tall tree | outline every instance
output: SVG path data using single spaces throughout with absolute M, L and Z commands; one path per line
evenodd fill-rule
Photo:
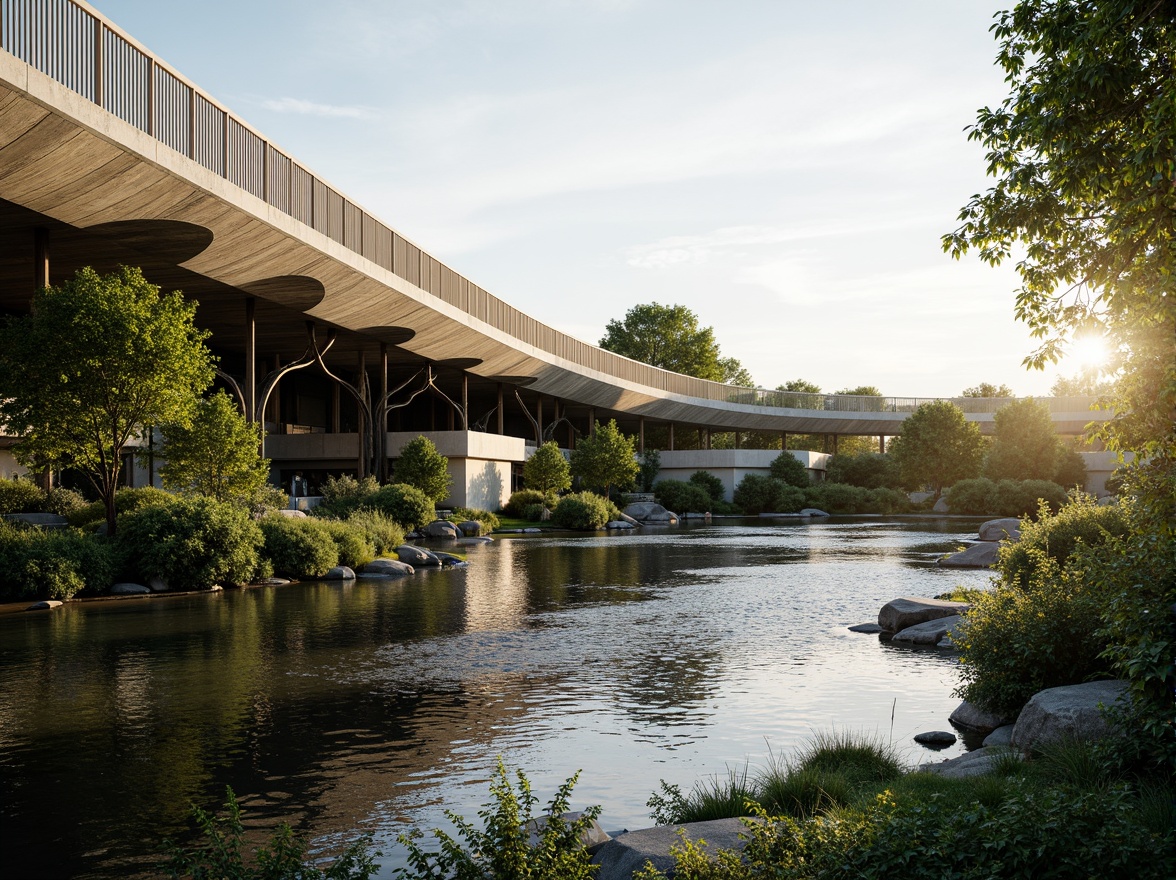
M 697 316 L 685 306 L 651 303 L 633 306 L 621 320 L 610 320 L 606 325 L 605 335 L 599 342 L 600 347 L 632 359 L 686 375 L 718 382 L 741 385 L 753 385 L 751 377 L 736 358 L 723 358 L 712 327 L 701 327 Z
M 571 483 L 569 462 L 555 441 L 549 441 L 539 446 L 533 454 L 524 462 L 523 475 L 527 488 L 536 490 L 545 494 L 554 494 L 570 487 Z
M 579 477 L 589 489 L 600 490 L 607 497 L 613 486 L 624 489 L 632 486 L 639 470 L 639 465 L 636 459 L 635 438 L 628 437 L 621 432 L 613 419 L 605 425 L 596 424 L 594 432 L 590 436 L 580 439 L 571 454 L 571 471 L 573 475 Z
M 981 382 L 978 385 L 966 388 L 962 392 L 960 396 L 967 398 L 1014 398 L 1016 396 L 1012 389 L 1005 384 L 996 385 L 988 382 Z
M 212 357 L 203 341 L 209 334 L 194 327 L 195 303 L 186 303 L 179 292 L 162 295 L 158 287 L 149 283 L 138 268 L 122 267 L 105 277 L 86 266 L 60 286 L 44 288 L 34 293 L 30 315 L 8 319 L 0 333 L 0 411 L 8 430 L 21 438 L 14 450 L 21 461 L 34 467 L 70 467 L 86 474 L 105 503 L 109 533 L 116 529 L 114 495 L 119 483 L 124 451 L 147 425 L 185 422 L 200 392 L 212 382 Z
M 259 455 L 261 427 L 247 422 L 230 397 L 221 390 L 210 397 L 198 401 L 190 423 L 172 423 L 161 426 L 163 441 L 162 454 L 167 462 L 159 468 L 165 488 L 210 496 L 219 501 L 252 502 L 267 483 L 270 462 Z
M 1031 398 L 1025 398 L 1008 403 L 995 412 L 993 442 L 984 462 L 983 475 L 994 481 L 1005 479 L 1054 481 L 1066 485 L 1085 482 L 1085 468 L 1079 456 L 1076 463 L 1081 473 L 1075 473 L 1075 453 L 1057 434 L 1049 409 L 1045 404 Z
M 977 476 L 980 470 L 985 444 L 977 426 L 965 420 L 963 411 L 948 401 L 933 401 L 921 405 L 903 421 L 901 435 L 890 441 L 889 453 L 897 463 L 904 481 L 910 488 L 929 485 L 938 497 L 944 488 L 960 480 Z
M 1113 402 L 1117 415 L 1102 430 L 1110 446 L 1142 453 L 1135 459 L 1156 481 L 1147 493 L 1171 510 L 1176 500 L 1176 199 L 1176 76 L 1173 69 L 1176 17 L 1172 4 L 1146 0 L 1023 0 L 999 16 L 994 29 L 1010 93 L 1001 106 L 981 109 L 969 137 L 983 145 L 996 185 L 964 206 L 957 229 L 944 237 L 944 248 L 957 257 L 974 248 L 985 261 L 998 265 L 1018 253 L 1016 313 L 1041 343 L 1025 362 L 1038 369 L 1059 359 L 1081 332 L 1100 326 L 1116 345 L 1120 376 Z

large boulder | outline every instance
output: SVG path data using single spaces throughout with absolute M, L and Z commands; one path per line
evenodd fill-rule
M 999 542 L 982 541 L 967 547 L 963 550 L 938 560 L 938 565 L 942 567 L 957 568 L 991 568 L 998 560 Z
M 429 550 L 408 544 L 397 546 L 395 551 L 400 561 L 415 567 L 438 567 L 442 564 L 440 558 Z
M 591 852 L 595 852 L 611 839 L 594 818 L 580 834 L 580 843 Z M 542 833 L 548 824 L 549 817 L 545 815 L 529 820 L 525 826 L 529 834 L 529 845 L 534 847 L 539 845 Z M 573 811 L 562 813 L 561 817 L 569 826 L 582 818 L 583 811 Z
M 593 857 L 592 862 L 599 866 L 595 880 L 630 880 L 634 872 L 649 862 L 662 872 L 672 871 L 676 863 L 669 849 L 682 843 L 678 832 L 683 829 L 690 840 L 706 840 L 708 851 L 712 853 L 722 849 L 741 851 L 746 842 L 740 839 L 740 834 L 746 835 L 747 829 L 741 820 L 730 818 L 672 826 L 661 826 L 621 834 L 604 844 Z
M 463 537 L 476 537 L 481 535 L 483 527 L 479 521 L 467 520 L 458 523 L 457 526 Z
M 935 513 L 946 514 L 950 512 L 950 508 L 948 504 L 946 496 L 942 496 L 934 503 L 932 510 Z
M 829 517 L 830 514 L 820 509 L 814 508 L 804 508 L 798 512 L 801 517 Z
M 1015 542 L 1020 539 L 1020 520 L 1016 518 L 1001 518 L 985 522 L 979 528 L 978 536 L 981 541 L 990 542 L 998 542 L 1004 540 Z
M 400 577 L 414 574 L 415 570 L 412 565 L 402 561 L 385 558 L 379 558 L 364 565 L 362 569 L 364 574 L 375 575 L 386 577 Z
M 989 747 L 983 747 L 955 758 L 936 763 L 930 763 L 919 766 L 919 771 L 932 773 L 948 778 L 966 778 L 988 774 L 996 769 L 997 762 L 1004 750 L 999 748 Z
M 1111 734 L 1114 729 L 1099 707 L 1111 707 L 1125 698 L 1127 686 L 1125 681 L 1111 680 L 1050 688 L 1035 694 L 1021 711 L 1012 734 L 1012 745 L 1026 752 L 1042 744 L 1066 739 L 1099 740 Z
M 675 524 L 679 521 L 677 515 L 659 504 L 652 502 L 641 502 L 631 504 L 624 508 L 624 515 L 642 523 L 654 523 Z
M 903 597 L 887 603 L 879 612 L 878 623 L 885 632 L 896 633 L 923 622 L 965 613 L 971 606 L 967 603 L 927 598 Z
M 937 645 L 945 636 L 953 635 L 961 620 L 961 616 L 957 614 L 928 621 L 905 628 L 894 635 L 891 641 L 922 645 Z
M 1013 720 L 991 712 L 964 700 L 949 716 L 949 721 L 954 725 L 961 728 L 982 733 L 990 733 L 996 729 L 1010 723 Z
M 438 520 L 428 524 L 424 528 L 424 532 L 428 537 L 441 538 L 457 539 L 463 536 L 458 528 L 454 523 L 443 520 Z
M 275 511 L 278 515 L 289 518 L 293 518 L 297 519 L 302 518 L 307 518 L 308 514 L 305 511 L 297 509 L 286 508 Z
M 118 595 L 138 595 L 149 594 L 153 591 L 146 586 L 134 583 L 126 582 L 114 584 L 111 588 L 111 594 Z
M 62 607 L 63 603 L 61 600 L 42 600 L 29 605 L 25 611 L 50 610 L 57 608 Z
M 1006 747 L 1011 745 L 1014 725 L 1008 724 L 997 728 L 985 737 L 982 744 L 985 747 L 1001 746 Z
M 356 577 L 354 570 L 347 566 L 340 565 L 332 568 L 323 576 L 322 580 L 354 580 Z

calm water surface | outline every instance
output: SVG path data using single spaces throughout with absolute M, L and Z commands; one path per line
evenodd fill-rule
M 753 771 L 821 729 L 863 729 L 899 743 L 911 764 L 928 754 L 909 740 L 919 730 L 942 729 L 953 706 L 954 657 L 935 650 L 900 649 L 845 627 L 874 619 L 881 604 L 900 595 L 934 595 L 958 584 L 983 585 L 986 573 L 937 570 L 933 559 L 976 533 L 973 522 L 857 520 L 802 525 L 724 524 L 617 536 L 508 539 L 471 549 L 468 569 L 423 572 L 409 579 L 338 586 L 314 583 L 167 599 L 71 604 L 54 612 L 0 615 L 0 869 L 6 877 L 115 877 L 152 873 L 163 837 L 186 838 L 188 805 L 218 806 L 231 784 L 258 833 L 285 819 L 327 850 L 363 830 L 375 834 L 385 878 L 403 861 L 395 836 L 411 826 L 445 826 L 445 808 L 474 817 L 498 755 L 526 771 L 542 801 L 579 768 L 576 806 L 599 803 L 608 830 L 648 826 L 646 800 L 662 778 L 684 785 L 750 762 Z

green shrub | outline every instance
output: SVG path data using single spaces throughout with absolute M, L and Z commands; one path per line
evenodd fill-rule
M 115 566 L 113 549 L 106 539 L 71 528 L 45 530 L 0 522 L 0 598 L 13 600 L 32 598 L 68 599 L 84 588 L 96 592 L 108 588 L 113 581 Z
M 331 521 L 311 518 L 293 518 L 274 514 L 261 519 L 260 526 L 264 539 L 264 555 L 271 562 L 276 572 L 292 577 L 320 577 L 339 563 L 339 550 L 331 531 Z
M 590 880 L 595 870 L 581 837 L 600 813 L 599 806 L 588 807 L 576 821 L 568 822 L 563 817 L 569 809 L 571 793 L 579 773 L 564 782 L 543 813 L 536 846 L 529 843 L 533 827 L 533 808 L 539 802 L 522 770 L 517 771 L 516 791 L 500 758 L 490 788 L 492 802 L 479 811 L 485 827 L 480 830 L 461 817 L 449 812 L 445 813 L 458 829 L 456 838 L 438 829 L 433 832 L 440 845 L 440 852 L 427 852 L 418 842 L 423 835 L 418 829 L 398 839 L 408 849 L 407 866 L 397 875 L 405 880 L 433 880 L 437 878 L 467 878 L 474 880 Z
M 870 508 L 871 492 L 862 488 L 845 484 L 825 482 L 811 486 L 804 491 L 805 501 L 804 506 L 814 507 L 832 514 L 849 514 L 873 512 Z
M 562 496 L 552 514 L 552 523 L 561 528 L 583 530 L 601 530 L 612 518 L 617 509 L 606 499 L 589 491 Z
M 227 788 L 226 817 L 211 815 L 197 807 L 192 806 L 192 817 L 202 833 L 202 842 L 185 848 L 169 841 L 165 844 L 169 858 L 164 868 L 173 880 L 184 878 L 217 878 L 221 880 L 339 880 L 367 880 L 379 869 L 374 859 L 380 852 L 371 852 L 371 838 L 366 836 L 347 846 L 329 868 L 320 869 L 321 858 L 317 852 L 312 860 L 308 855 L 307 841 L 295 835 L 286 822 L 280 825 L 268 844 L 257 848 L 248 860 L 242 850 L 245 830 L 239 805 L 231 788 Z
M 43 507 L 45 512 L 67 517 L 88 506 L 85 498 L 78 492 L 69 488 L 55 487 L 46 492 Z
M 958 481 L 946 491 L 946 501 L 952 514 L 975 515 L 984 515 L 993 514 L 996 509 L 995 497 L 996 483 L 987 478 L 980 477 Z
M 805 506 L 806 490 L 802 490 L 775 478 L 754 474 L 747 474 L 734 489 L 733 500 L 735 505 L 747 515 L 755 515 L 768 512 L 797 512 Z
M 1023 521 L 1021 527 L 1021 538 L 1017 543 L 1002 543 L 998 565 L 1003 581 L 1023 587 L 1027 585 L 1033 570 L 1033 551 L 1043 552 L 1063 566 L 1080 544 L 1090 547 L 1098 547 L 1114 537 L 1124 535 L 1128 527 L 1125 509 L 1119 505 L 1099 506 L 1091 496 L 1075 494 L 1070 502 L 1062 507 L 1055 516 L 1041 508 L 1037 522 Z
M 847 778 L 837 771 L 797 768 L 782 774 L 771 774 L 762 779 L 757 789 L 761 805 L 773 815 L 786 815 L 798 818 L 808 818 L 848 804 L 852 801 L 854 792 Z
M 442 501 L 448 496 L 452 480 L 448 472 L 448 459 L 439 453 L 431 440 L 421 435 L 404 445 L 394 465 L 393 476 L 395 483 L 411 486 L 419 490 L 434 504 Z
M 407 530 L 414 530 L 422 527 L 436 518 L 435 506 L 433 500 L 420 490 L 412 486 L 398 483 L 382 486 L 365 500 L 362 507 L 382 513 Z
M 343 475 L 339 477 L 328 477 L 321 487 L 323 500 L 312 512 L 319 516 L 328 516 L 344 519 L 351 513 L 363 506 L 365 501 L 379 490 L 379 483 L 374 477 L 368 476 L 361 481 L 350 475 Z
M 891 456 L 881 453 L 864 452 L 856 455 L 839 454 L 833 456 L 827 463 L 825 477 L 827 482 L 842 483 L 869 489 L 887 488 L 899 490 L 902 486 L 900 469 Z
M 220 502 L 204 497 L 170 497 L 170 504 L 152 503 L 120 516 L 117 543 L 128 566 L 146 581 L 160 577 L 174 590 L 203 589 L 218 584 L 239 584 L 248 582 L 255 574 L 259 561 L 258 552 L 263 542 L 260 530 L 247 511 L 228 502 Z
M 471 508 L 460 507 L 453 510 L 452 520 L 459 522 L 468 520 L 480 522 L 483 534 L 488 534 L 500 527 L 500 519 L 493 513 L 486 510 Z
M 360 530 L 367 541 L 371 543 L 377 556 L 385 556 L 392 552 L 405 541 L 404 529 L 384 514 L 371 510 L 359 509 L 350 514 L 343 522 Z
M 705 470 L 694 471 L 688 482 L 703 488 L 711 499 L 712 503 L 724 501 L 725 491 L 724 483 L 720 478 Z
M 336 547 L 339 564 L 355 569 L 373 560 L 376 556 L 374 543 L 369 540 L 364 529 L 347 521 L 333 520 L 306 520 L 320 525 L 326 529 Z
M 545 513 L 549 512 L 547 507 L 542 504 L 530 504 L 525 507 L 521 518 L 529 522 L 538 522 L 543 521 Z
M 571 487 L 570 464 L 555 441 L 547 441 L 538 447 L 534 453 L 524 462 L 523 477 L 527 488 L 552 495 Z
M 866 503 L 868 512 L 886 514 L 893 514 L 911 511 L 912 505 L 906 492 L 897 489 L 882 487 L 869 490 L 869 498 Z
M 20 478 L 10 479 L 0 477 L 0 514 L 40 512 L 44 501 L 44 493 L 36 484 L 29 480 Z
M 654 486 L 655 495 L 660 503 L 669 510 L 682 514 L 689 512 L 706 512 L 710 510 L 712 499 L 704 487 L 696 484 L 677 480 L 668 479 L 659 481 Z
M 175 496 L 161 489 L 148 486 L 136 488 L 120 488 L 115 493 L 115 511 L 119 516 L 137 511 L 150 506 L 161 505 L 166 506 L 171 504 Z M 85 527 L 105 522 L 105 507 L 102 501 L 96 501 L 77 508 L 66 515 L 71 525 Z
M 773 460 L 770 466 L 770 476 L 789 485 L 801 488 L 809 487 L 812 483 L 808 469 L 794 456 L 786 450 Z
M 1057 511 L 1066 502 L 1067 496 L 1066 490 L 1058 484 L 1042 480 L 1001 480 L 996 485 L 993 497 L 995 513 L 1003 517 L 1023 516 L 1037 514 L 1041 500 L 1047 502 L 1052 510 Z
M 755 803 L 758 795 L 748 777 L 746 765 L 743 769 L 729 768 L 725 777 L 715 776 L 697 783 L 688 795 L 683 795 L 680 788 L 662 780 L 660 784 L 661 792 L 652 794 L 647 803 L 651 810 L 650 816 L 657 825 L 672 825 L 744 816 L 749 814 L 749 803 Z
M 529 489 L 524 489 L 512 493 L 503 509 L 506 515 L 517 518 L 524 518 L 524 511 L 528 506 L 537 504 L 552 507 L 551 496 L 537 490 Z

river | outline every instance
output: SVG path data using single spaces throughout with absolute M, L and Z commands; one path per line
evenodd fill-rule
M 383 851 L 381 878 L 404 862 L 395 836 L 411 827 L 444 825 L 447 807 L 474 819 L 498 756 L 526 771 L 543 803 L 572 772 L 582 770 L 573 805 L 602 804 L 606 830 L 648 826 L 647 799 L 662 778 L 685 787 L 733 767 L 755 770 L 822 729 L 862 730 L 895 743 L 910 764 L 928 757 L 910 738 L 921 730 L 944 729 L 954 705 L 955 659 L 948 651 L 901 649 L 846 626 L 874 620 L 881 604 L 901 595 L 934 595 L 957 585 L 984 585 L 988 573 L 938 569 L 934 558 L 975 536 L 976 520 L 836 518 L 807 524 L 728 521 L 618 535 L 502 538 L 470 550 L 468 568 L 429 571 L 392 582 L 310 583 L 183 597 L 67 604 L 56 611 L 0 614 L 0 868 L 6 877 L 121 877 L 153 873 L 164 837 L 186 838 L 189 803 L 218 807 L 232 785 L 256 833 L 286 820 L 327 850 L 364 830 Z

